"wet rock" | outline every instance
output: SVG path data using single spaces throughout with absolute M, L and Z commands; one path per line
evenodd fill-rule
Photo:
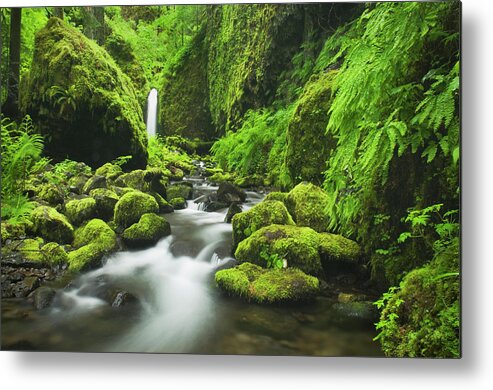
M 177 197 L 179 198 L 174 198 L 170 200 L 170 204 L 172 205 L 175 210 L 179 210 L 184 209 L 187 207 L 187 201 L 182 197 Z
M 98 175 L 95 175 L 89 179 L 85 184 L 83 188 L 83 193 L 88 194 L 93 190 L 99 188 L 107 188 L 107 181 L 106 177 Z
M 337 303 L 332 306 L 332 311 L 336 321 L 342 322 L 351 321 L 356 321 L 360 323 L 364 323 L 370 325 L 372 325 L 379 320 L 379 313 L 376 307 L 372 302 L 366 301 L 360 301 L 362 302 L 357 302 Z
M 137 302 L 137 300 L 134 296 L 129 293 L 124 291 L 119 291 L 116 295 L 114 299 L 111 304 L 112 307 L 118 307 L 125 306 L 125 305 Z
M 56 294 L 56 290 L 52 288 L 43 286 L 44 287 L 40 287 L 33 291 L 32 296 L 33 300 L 33 304 L 36 310 L 45 309 L 51 305 Z
M 232 219 L 235 215 L 240 213 L 242 212 L 242 208 L 237 202 L 231 204 L 228 210 L 225 218 L 225 222 L 230 223 L 231 223 Z
M 40 285 L 40 281 L 38 277 L 30 276 L 31 277 L 26 277 L 21 281 L 15 284 L 13 288 L 13 296 L 18 297 L 25 297 L 28 295 Z
M 246 198 L 246 193 L 242 189 L 235 185 L 230 182 L 224 182 L 219 185 L 217 192 L 217 197 L 218 201 L 230 204 L 234 202 L 245 202 Z
M 204 211 L 209 212 L 214 212 L 228 207 L 228 204 L 223 202 L 216 201 L 212 201 L 205 204 Z
M 191 199 L 192 197 L 193 190 L 191 186 L 190 187 L 191 183 L 183 182 L 179 184 L 174 184 L 167 187 L 166 190 L 166 198 L 171 204 L 171 200 L 175 198 Z
M 138 222 L 132 225 L 123 232 L 122 237 L 126 245 L 130 247 L 141 247 L 152 246 L 160 239 L 170 234 L 171 234 L 170 224 L 162 217 L 152 213 L 148 213 L 143 215 Z
M 341 303 L 346 303 L 353 302 L 364 301 L 368 299 L 366 295 L 362 294 L 352 293 L 348 293 L 340 292 L 338 296 L 338 302 Z

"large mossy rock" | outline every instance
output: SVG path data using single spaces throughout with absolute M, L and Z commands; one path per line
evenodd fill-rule
M 168 202 L 170 202 L 175 198 L 191 199 L 193 191 L 192 187 L 188 185 L 183 183 L 178 183 L 180 184 L 175 184 L 169 185 L 166 189 L 166 198 Z
M 119 199 L 118 195 L 113 191 L 108 189 L 102 188 L 98 188 L 91 191 L 90 195 L 95 201 L 96 214 L 100 218 L 104 220 L 109 220 L 113 218 L 114 213 L 114 209 Z
M 96 217 L 97 211 L 97 207 L 95 198 L 90 197 L 80 199 L 75 199 L 70 201 L 65 205 L 66 211 L 65 213 L 69 220 L 73 225 L 79 225 L 86 221 Z
M 151 213 L 143 214 L 138 222 L 132 225 L 123 232 L 122 237 L 125 244 L 130 247 L 144 247 L 153 245 L 160 239 L 172 233 L 171 232 L 170 224 L 162 217 Z
M 317 278 L 307 275 L 298 269 L 294 268 L 282 269 L 265 269 L 252 263 L 244 263 L 234 268 L 218 271 L 215 275 L 215 280 L 218 286 L 229 294 L 234 296 L 238 296 L 249 301 L 254 301 L 260 303 L 288 303 L 313 300 L 319 290 L 319 282 Z
M 105 50 L 86 37 L 79 31 L 58 18 L 51 18 L 45 27 L 36 34 L 33 60 L 29 74 L 25 77 L 21 85 L 20 98 L 21 111 L 30 114 L 38 132 L 45 136 L 45 152 L 56 160 L 68 158 L 78 161 L 83 161 L 95 168 L 120 156 L 131 155 L 132 159 L 126 165 L 131 168 L 145 167 L 147 160 L 147 136 L 142 112 L 132 83 L 122 72 Z
M 97 168 L 94 175 L 103 176 L 108 180 L 114 180 L 124 173 L 123 172 L 120 166 L 111 163 L 107 163 Z
M 330 220 L 325 210 L 329 202 L 329 197 L 327 193 L 319 187 L 312 184 L 303 182 L 299 184 L 290 191 L 286 199 L 286 205 L 289 212 L 292 216 L 297 226 L 304 226 L 309 227 L 318 232 L 323 232 L 327 230 Z
M 289 225 L 272 225 L 259 229 L 246 239 L 240 242 L 235 252 L 235 257 L 240 263 L 249 262 L 264 267 L 268 267 L 268 260 L 276 257 L 287 261 L 287 267 L 295 267 L 309 274 L 316 275 L 321 271 L 322 267 L 319 252 L 320 239 L 318 234 L 313 229 L 306 227 L 300 227 Z
M 361 248 L 356 242 L 339 235 L 328 233 L 319 233 L 320 243 L 319 247 L 322 260 L 323 263 L 342 262 L 353 263 L 353 264 L 357 263 L 361 254 Z
M 134 191 L 124 194 L 115 205 L 114 214 L 114 220 L 117 225 L 124 228 L 128 227 L 137 222 L 138 222 L 142 215 L 149 213 L 159 213 L 159 206 L 153 196 L 138 191 Z
M 73 245 L 76 249 L 68 254 L 69 269 L 75 271 L 79 271 L 90 268 L 93 268 L 99 265 L 102 257 L 116 250 L 117 248 L 117 238 L 115 232 L 103 221 L 99 219 L 93 219 L 84 226 L 76 230 Z
M 34 233 L 48 241 L 52 241 L 63 244 L 70 243 L 73 239 L 74 229 L 65 216 L 61 214 L 53 208 L 46 206 L 40 206 L 32 211 L 31 217 L 33 224 Z
M 52 206 L 56 206 L 64 203 L 64 192 L 60 187 L 52 183 L 48 183 L 41 186 L 41 187 L 37 193 L 36 197 L 40 200 L 44 201 L 48 203 Z
M 312 78 L 305 86 L 303 92 L 298 100 L 287 129 L 286 164 L 293 182 L 298 183 L 302 181 L 307 181 L 320 185 L 324 180 L 323 174 L 326 169 L 326 161 L 331 149 L 335 146 L 335 141 L 331 136 L 326 134 L 326 129 L 328 121 L 328 112 L 331 104 L 332 84 L 336 71 L 329 71 Z
M 256 205 L 249 210 L 248 211 L 236 214 L 232 219 L 233 241 L 233 248 L 237 247 L 239 243 L 261 228 L 274 224 L 285 225 L 294 225 L 293 219 L 282 202 L 275 200 L 268 201 L 264 201 Z

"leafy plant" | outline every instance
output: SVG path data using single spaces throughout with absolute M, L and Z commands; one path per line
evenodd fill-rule
M 261 251 L 260 256 L 260 257 L 266 261 L 267 267 L 267 268 L 280 269 L 284 268 L 284 265 L 285 259 L 278 254 L 277 253 L 269 254 L 269 253 L 265 251 Z
M 25 188 L 25 181 L 29 175 L 39 171 L 46 162 L 41 160 L 41 155 L 43 148 L 43 139 L 40 135 L 32 133 L 34 130 L 31 118 L 27 115 L 23 119 L 19 126 L 15 122 L 11 121 L 7 118 L 2 118 L 1 124 L 2 146 L 1 144 L 2 158 L 2 217 L 13 223 L 18 223 L 24 219 L 32 210 L 32 206 L 23 193 Z

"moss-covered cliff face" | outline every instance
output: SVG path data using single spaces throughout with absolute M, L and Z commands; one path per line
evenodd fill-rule
M 145 107 L 148 89 L 148 81 L 146 78 L 144 69 L 140 62 L 137 59 L 132 49 L 131 45 L 127 42 L 123 36 L 113 33 L 106 38 L 104 47 L 112 57 L 121 69 L 131 80 L 134 86 L 141 107 Z
M 253 4 L 240 7 L 232 5 L 213 7 L 211 13 L 211 20 L 208 29 L 209 50 L 207 71 L 209 76 L 210 106 L 213 123 L 222 131 L 236 129 L 245 111 L 267 105 L 273 100 L 279 80 L 279 76 L 301 44 L 303 36 L 303 7 L 298 5 Z
M 335 147 L 336 141 L 329 134 L 323 136 L 327 124 L 331 98 L 331 88 L 336 71 L 328 71 L 312 77 L 305 87 L 302 94 L 296 103 L 296 107 L 287 129 L 287 142 L 285 160 L 293 185 L 303 181 L 308 181 L 318 185 L 323 184 L 323 173 L 326 169 L 326 157 L 329 153 L 331 148 Z
M 215 132 L 209 109 L 209 91 L 207 77 L 207 48 L 205 38 L 205 29 L 202 29 L 186 47 L 181 51 L 179 55 L 170 66 L 165 76 L 165 81 L 160 91 L 159 98 L 159 115 L 160 133 L 166 135 L 172 135 L 176 134 L 190 138 L 199 138 L 203 140 L 209 140 L 214 138 Z
M 52 18 L 43 29 L 37 33 L 31 70 L 21 84 L 21 108 L 24 113 L 28 113 L 36 124 L 38 132 L 45 136 L 45 149 L 47 154 L 56 160 L 71 159 L 85 162 L 94 167 L 123 155 L 133 155 L 128 164 L 130 168 L 145 167 L 147 160 L 147 138 L 142 111 L 131 82 L 122 72 L 105 50 L 60 19 Z

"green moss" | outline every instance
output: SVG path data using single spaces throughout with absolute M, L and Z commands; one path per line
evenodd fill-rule
M 117 249 L 117 238 L 115 233 L 103 220 L 97 219 L 93 219 L 84 226 L 76 230 L 73 246 L 78 248 L 68 254 L 69 269 L 77 271 L 97 266 L 103 256 L 112 252 Z
M 300 183 L 289 192 L 286 201 L 287 208 L 297 225 L 310 227 L 318 232 L 322 232 L 327 230 L 329 223 L 329 218 L 326 212 L 329 202 L 329 197 L 325 191 L 318 187 L 310 183 Z
M 387 296 L 378 326 L 381 332 L 379 336 L 384 353 L 388 356 L 397 357 L 427 357 L 456 358 L 460 357 L 460 306 L 459 302 L 460 292 L 458 239 L 453 244 L 439 253 L 435 257 L 428 265 L 410 272 L 402 281 L 399 289 L 391 291 Z
M 234 178 L 232 174 L 225 172 L 227 173 L 220 172 L 216 172 L 211 175 L 208 180 L 212 182 L 220 183 L 225 182 L 231 182 Z
M 115 184 L 122 187 L 127 187 L 135 189 L 141 191 L 146 191 L 146 183 L 144 179 L 146 171 L 144 170 L 133 170 L 132 172 L 126 173 L 122 175 L 116 180 Z
M 312 300 L 319 291 L 319 281 L 314 277 L 306 275 L 298 269 L 293 268 L 285 269 L 267 270 L 253 264 L 248 263 L 244 263 L 235 268 L 218 271 L 214 277 L 218 286 L 230 294 L 260 303 L 287 303 Z
M 98 175 L 94 175 L 87 180 L 82 190 L 83 193 L 88 194 L 94 189 L 101 188 L 107 188 L 107 181 L 105 177 L 103 176 Z
M 235 258 L 240 262 L 250 262 L 267 268 L 267 263 L 266 256 L 272 256 L 276 255 L 287 261 L 288 267 L 295 267 L 309 274 L 317 275 L 321 270 L 321 261 L 319 253 L 320 237 L 313 229 L 306 227 L 300 227 L 288 225 L 272 225 L 262 228 L 252 234 L 246 239 L 240 242 L 235 252 Z
M 68 185 L 71 190 L 72 191 L 78 194 L 82 194 L 83 193 L 83 189 L 90 177 L 84 174 L 77 174 L 69 179 L 68 181 Z
M 104 176 L 105 177 L 109 180 L 114 180 L 120 176 L 123 172 L 120 166 L 110 163 L 106 163 L 97 169 L 95 172 L 96 175 Z
M 42 262 L 46 259 L 41 251 L 41 248 L 44 243 L 42 238 L 38 237 L 34 239 L 26 239 L 21 242 L 17 248 L 18 252 L 21 253 L 24 258 L 30 261 L 37 262 Z
M 119 199 L 118 195 L 114 191 L 107 189 L 100 188 L 91 190 L 90 195 L 95 201 L 96 205 L 96 213 L 98 217 L 104 220 L 108 220 L 113 218 L 115 206 Z
M 45 136 L 45 150 L 49 156 L 62 161 L 67 157 L 76 161 L 84 161 L 95 168 L 120 156 L 131 155 L 128 167 L 145 167 L 147 159 L 147 136 L 142 111 L 132 84 L 128 77 L 124 75 L 109 54 L 94 41 L 87 38 L 78 30 L 60 19 L 51 18 L 43 29 L 37 31 L 32 65 L 21 86 L 20 97 L 21 112 L 30 114 L 38 132 Z
M 41 248 L 41 252 L 42 252 L 46 261 L 50 264 L 63 264 L 68 262 L 68 255 L 63 247 L 57 243 L 51 242 L 45 245 Z
M 276 200 L 285 203 L 288 195 L 288 193 L 274 191 L 267 194 L 263 201 L 271 201 Z
M 65 213 L 69 220 L 73 225 L 79 225 L 83 222 L 93 218 L 96 216 L 97 207 L 95 198 L 89 197 L 87 198 L 79 199 L 75 199 L 68 202 L 65 207 L 67 212 Z
M 150 195 L 136 191 L 133 192 L 130 192 L 122 196 L 116 204 L 114 212 L 114 221 L 120 226 L 125 228 L 139 221 L 141 216 L 147 213 L 159 213 L 159 206 L 155 199 Z
M 178 197 L 170 200 L 170 202 L 169 202 L 175 210 L 179 210 L 184 209 L 187 207 L 187 203 L 185 199 L 182 197 Z
M 43 185 L 37 194 L 37 197 L 41 200 L 45 201 L 51 205 L 51 206 L 55 206 L 59 204 L 63 204 L 64 200 L 64 194 L 62 190 L 56 185 L 51 183 L 48 183 Z
M 6 222 L 2 221 L 1 224 L 1 239 L 2 245 L 7 240 L 11 239 L 18 238 L 25 235 L 26 231 L 25 232 L 26 226 L 23 224 L 13 224 Z
M 163 135 L 179 135 L 191 138 L 199 138 L 205 140 L 213 139 L 215 133 L 210 114 L 206 68 L 207 64 L 207 43 L 205 39 L 206 28 L 203 28 L 184 48 L 180 50 L 165 74 L 165 81 L 160 91 L 159 98 L 159 122 Z
M 150 192 L 150 195 L 154 197 L 154 198 L 158 204 L 160 213 L 170 213 L 174 211 L 173 206 L 162 197 L 159 193 L 155 192 Z
M 232 219 L 233 239 L 233 248 L 237 247 L 239 243 L 261 228 L 272 224 L 289 225 L 295 225 L 285 206 L 282 202 L 274 200 L 271 201 L 267 200 L 256 205 L 249 210 L 235 215 Z
M 297 101 L 295 108 L 287 129 L 287 143 L 285 161 L 293 183 L 307 181 L 319 185 L 323 183 L 327 157 L 336 142 L 330 135 L 324 134 L 329 120 L 328 112 L 331 104 L 332 86 L 336 71 L 328 71 L 312 77 L 305 86 L 303 92 Z
M 122 237 L 124 241 L 128 246 L 135 247 L 140 247 L 153 245 L 161 238 L 171 234 L 171 229 L 169 223 L 162 217 L 151 213 L 142 215 L 139 222 L 132 225 L 123 232 Z
M 181 184 L 173 184 L 175 185 L 171 185 L 166 188 L 166 198 L 170 203 L 172 199 L 177 198 L 181 198 L 188 199 L 190 198 L 192 193 L 192 189 L 190 186 Z
M 31 217 L 33 224 L 33 229 L 36 234 L 44 238 L 45 240 L 57 242 L 63 244 L 70 243 L 72 240 L 74 231 L 72 226 L 69 222 L 66 217 L 58 212 L 53 208 L 46 206 L 40 206 L 32 211 Z
M 329 233 L 319 233 L 320 243 L 320 252 L 322 260 L 327 262 L 338 261 L 342 261 L 354 263 L 358 262 L 361 252 L 360 246 L 355 242 L 344 237 L 343 236 Z

